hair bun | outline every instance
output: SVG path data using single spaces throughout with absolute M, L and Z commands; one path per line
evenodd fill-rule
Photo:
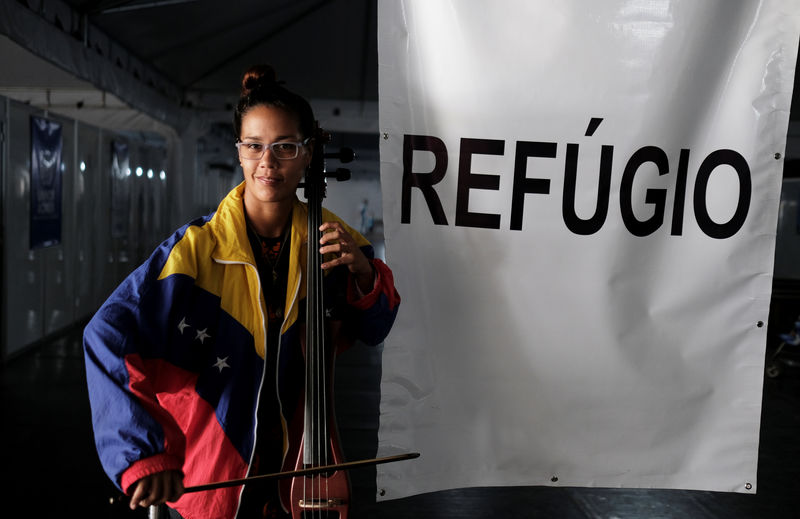
M 255 89 L 274 87 L 278 85 L 275 71 L 271 66 L 264 64 L 251 66 L 244 74 L 242 78 L 241 94 L 242 98 L 248 95 Z
M 283 81 L 277 81 L 275 71 L 270 65 L 260 64 L 249 67 L 243 75 L 241 82 L 241 94 L 234 112 L 234 130 L 237 138 L 241 137 L 242 121 L 248 111 L 254 107 L 262 105 L 281 109 L 296 118 L 300 135 L 304 137 L 311 137 L 315 130 L 315 120 L 312 108 L 306 99 L 296 93 L 289 90 L 283 85 Z

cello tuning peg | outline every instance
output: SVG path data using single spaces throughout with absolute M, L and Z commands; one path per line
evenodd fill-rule
M 335 153 L 326 153 L 324 158 L 333 158 L 338 160 L 343 163 L 348 163 L 354 160 L 355 156 L 355 152 L 350 148 L 346 147 L 341 149 Z
M 330 178 L 334 178 L 338 181 L 345 181 L 351 179 L 351 173 L 349 169 L 343 168 L 337 168 L 335 171 L 326 173 L 326 177 Z
M 340 149 L 339 153 L 340 155 L 340 161 L 343 163 L 348 163 L 354 160 L 356 155 L 353 149 L 348 147 Z

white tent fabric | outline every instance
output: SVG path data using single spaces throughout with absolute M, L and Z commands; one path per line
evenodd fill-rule
M 16 2 L 2 1 L 0 5 L 0 32 L 21 47 L 102 91 L 111 92 L 128 105 L 149 115 L 160 122 L 173 127 L 181 134 L 188 125 L 192 115 L 180 107 L 180 92 L 154 71 L 118 46 L 107 36 L 89 26 L 85 28 L 86 35 L 83 42 L 65 31 L 56 30 L 53 24 Z M 47 0 L 40 11 L 54 17 L 60 13 L 62 19 L 71 20 L 72 11 L 57 0 Z M 25 66 L 25 62 L 8 62 L 15 67 Z M 15 74 L 6 74 L 10 77 L 20 77 Z M 129 71 L 134 70 L 138 78 Z M 116 66 L 117 61 L 124 66 Z

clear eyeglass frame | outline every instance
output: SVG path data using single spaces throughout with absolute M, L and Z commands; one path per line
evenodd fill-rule
M 310 141 L 310 137 L 302 141 L 293 142 L 291 141 L 278 141 L 267 145 L 257 142 L 247 142 L 239 141 L 235 143 L 240 158 L 250 160 L 261 160 L 265 153 L 268 147 L 273 155 L 277 160 L 290 160 L 295 158 L 300 154 L 300 149 Z

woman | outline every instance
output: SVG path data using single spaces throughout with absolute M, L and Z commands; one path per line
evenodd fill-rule
M 227 195 L 215 213 L 182 227 L 119 286 L 86 327 L 84 339 L 87 374 L 97 448 L 106 473 L 131 499 L 131 507 L 170 502 L 170 515 L 187 518 L 281 517 L 276 485 L 266 490 L 240 487 L 184 494 L 183 487 L 293 468 L 294 460 L 288 459 L 289 426 L 296 417 L 304 380 L 301 332 L 304 326 L 305 246 L 317 246 L 324 257 L 324 296 L 331 318 L 341 322 L 339 340 L 378 344 L 388 334 L 400 303 L 389 268 L 375 257 L 368 241 L 329 211 L 323 211 L 322 238 L 319 245 L 307 244 L 307 206 L 296 198 L 296 189 L 311 159 L 314 116 L 306 100 L 277 84 L 272 69 L 258 65 L 244 74 L 240 99 L 234 118 L 237 146 L 245 181 Z

